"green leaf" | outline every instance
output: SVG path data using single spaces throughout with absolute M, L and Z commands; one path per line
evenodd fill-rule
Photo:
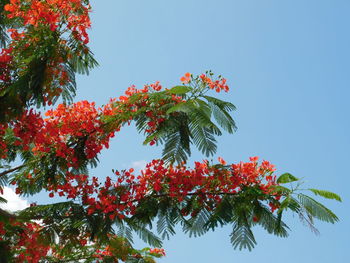
M 157 131 L 146 137 L 146 138 L 143 143 L 143 145 L 145 145 L 149 144 L 152 140 L 156 139 L 161 138 L 165 135 L 167 134 L 165 130 L 159 130 Z
M 315 194 L 316 195 L 318 195 L 328 199 L 333 199 L 341 202 L 342 201 L 340 196 L 332 192 L 330 192 L 325 190 L 311 189 L 307 189 L 309 190 Z
M 312 198 L 306 195 L 302 194 L 298 194 L 298 196 L 300 203 L 309 215 L 318 219 L 325 222 L 334 223 L 338 221 L 338 217 L 329 209 L 322 204 L 318 202 Z
M 283 195 L 291 193 L 291 190 L 288 188 L 278 185 L 274 185 L 270 187 L 272 188 L 272 189 L 277 192 Z
M 277 214 L 282 214 L 283 210 L 287 208 L 288 208 L 289 205 L 291 201 L 291 197 L 289 196 L 285 198 L 281 203 L 279 208 L 277 212 Z
M 234 111 L 236 108 L 233 104 L 229 102 L 223 101 L 217 98 L 209 96 L 203 96 L 207 101 L 216 105 L 221 109 L 225 111 Z
M 259 218 L 257 224 L 261 225 L 268 233 L 276 235 L 282 237 L 287 237 L 288 235 L 287 229 L 289 229 L 287 225 L 277 216 L 274 215 L 268 207 L 259 202 L 256 202 L 254 209 L 254 214 Z
M 159 218 L 157 222 L 157 233 L 161 235 L 162 239 L 166 239 L 165 238 L 169 240 L 170 236 L 175 234 L 174 225 L 175 224 L 171 221 L 169 216 L 167 215 L 169 214 L 159 214 Z
M 167 91 L 170 93 L 173 94 L 184 94 L 192 90 L 192 88 L 187 86 L 176 86 Z
M 166 200 L 167 199 L 164 200 L 158 204 L 159 210 L 158 214 L 157 229 L 158 234 L 160 234 L 162 238 L 163 239 L 167 238 L 169 241 L 170 235 L 175 235 L 175 227 L 176 223 L 180 220 L 180 214 L 177 208 L 178 207 L 172 207 L 170 201 L 170 199 Z
M 235 123 L 233 119 L 229 114 L 229 113 L 221 109 L 217 106 L 214 104 L 212 104 L 212 109 L 213 115 L 216 121 L 223 129 L 229 133 L 233 133 L 236 129 L 236 127 Z
M 183 228 L 185 233 L 189 233 L 189 234 L 190 237 L 195 236 L 193 237 L 198 237 L 206 233 L 206 232 L 210 229 L 206 227 L 206 224 L 209 220 L 211 215 L 209 211 L 207 209 L 203 208 L 196 216 L 191 218 L 188 222 Z
M 191 111 L 191 108 L 190 101 L 186 101 L 188 102 L 181 102 L 179 103 L 167 110 L 166 114 L 169 114 L 173 112 L 184 112 L 186 113 Z
M 296 177 L 289 173 L 285 173 L 283 174 L 277 179 L 277 183 L 288 183 L 292 182 L 297 181 L 300 179 Z
M 289 200 L 285 203 L 287 203 L 287 208 L 296 213 L 300 213 L 301 209 L 301 205 L 299 203 L 296 199 L 289 196 Z
M 122 237 L 126 239 L 129 243 L 133 243 L 133 240 L 132 229 L 125 225 L 121 223 L 122 224 L 118 224 L 119 230 L 118 228 L 117 235 L 120 237 Z
M 82 45 L 79 41 L 78 42 L 72 34 L 70 37 L 69 44 L 68 44 L 71 50 L 70 52 L 71 58 L 69 62 L 76 73 L 80 74 L 84 74 L 88 75 L 91 69 L 95 68 L 99 65 L 97 61 L 94 59 L 94 55 L 91 51 L 86 45 Z M 84 50 L 84 52 L 80 51 Z
M 143 227 L 138 227 L 132 226 L 132 227 L 138 235 L 141 240 L 150 245 L 156 247 L 161 247 L 162 245 L 162 241 L 153 233 L 149 230 Z
M 163 155 L 162 159 L 169 163 L 173 163 L 176 162 L 180 164 L 182 162 L 186 161 L 191 152 L 190 149 L 190 137 L 189 132 L 186 126 L 184 125 L 180 125 L 179 124 L 178 129 L 179 130 L 173 131 L 164 139 L 165 143 L 164 148 L 162 154 Z
M 219 125 L 226 131 L 230 133 L 233 133 L 237 128 L 235 122 L 231 116 L 229 112 L 235 110 L 235 106 L 231 103 L 220 100 L 216 98 L 207 96 L 202 97 L 206 98 L 213 114 L 214 118 Z
M 239 250 L 246 249 L 250 251 L 252 250 L 257 243 L 256 242 L 252 231 L 248 224 L 235 224 L 232 232 L 230 235 L 230 239 L 232 246 L 233 244 L 234 249 L 239 248 Z

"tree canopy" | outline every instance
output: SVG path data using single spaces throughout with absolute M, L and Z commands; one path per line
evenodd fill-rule
M 256 244 L 252 228 L 259 225 L 268 233 L 287 238 L 289 228 L 283 220 L 283 214 L 287 211 L 297 214 L 315 232 L 314 219 L 334 223 L 338 221 L 337 215 L 305 192 L 326 198 L 341 201 L 339 196 L 329 191 L 301 188 L 301 180 L 289 173 L 278 174 L 273 163 L 252 156 L 247 162 L 228 164 L 221 156 L 216 164 L 207 160 L 188 165 L 187 160 L 191 153 L 191 148 L 195 147 L 207 158 L 217 152 L 216 138 L 224 132 L 233 133 L 237 127 L 230 113 L 236 109 L 233 104 L 217 98 L 211 93 L 230 91 L 225 79 L 208 71 L 198 76 L 187 73 L 181 78 L 178 86 L 163 88 L 159 82 L 145 85 L 141 90 L 131 86 L 125 91 L 125 95 L 110 99 L 103 107 L 97 107 L 94 102 L 83 101 L 73 102 L 76 91 L 75 74 L 86 74 L 98 64 L 88 46 L 89 40 L 87 32 L 90 26 L 89 12 L 91 8 L 88 0 L 0 0 L 0 190 L 9 185 L 15 187 L 16 193 L 26 197 L 46 190 L 50 197 L 58 196 L 66 198 L 64 202 L 45 204 L 33 204 L 27 208 L 13 213 L 0 209 L 0 262 L 79 262 L 154 262 L 154 258 L 165 256 L 161 241 L 175 234 L 175 226 L 179 224 L 188 236 L 199 236 L 224 225 L 232 225 L 231 242 L 234 248 L 251 250 Z M 134 169 L 115 170 L 103 180 L 89 174 L 89 168 L 97 166 L 99 153 L 109 147 L 109 143 L 116 133 L 133 121 L 139 133 L 145 136 L 144 144 L 162 146 L 163 150 L 161 158 L 151 161 L 141 173 L 135 173 Z M 134 234 L 153 247 L 140 249 L 133 247 Z M 58 105 L 42 113 L 45 106 Z M 5 198 L 0 198 L 0 202 L 6 202 Z

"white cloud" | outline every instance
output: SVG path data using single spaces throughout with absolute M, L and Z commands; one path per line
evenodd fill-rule
M 145 160 L 138 160 L 140 161 L 135 161 L 131 163 L 133 169 L 134 167 L 135 171 L 139 172 L 139 171 L 144 169 L 146 167 L 147 161 Z
M 0 203 L 0 208 L 12 212 L 24 209 L 29 206 L 27 200 L 23 199 L 13 191 L 14 190 L 8 187 L 4 187 L 3 190 L 4 193 L 1 195 L 0 196 L 6 199 L 7 201 L 7 203 Z

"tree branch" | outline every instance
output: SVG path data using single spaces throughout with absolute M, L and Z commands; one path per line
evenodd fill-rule
M 18 170 L 26 166 L 26 164 L 22 164 L 22 165 L 16 167 L 5 171 L 0 173 L 0 177 L 3 176 L 4 176 L 10 173 Z
M 201 196 L 212 195 L 237 195 L 237 193 L 233 193 L 219 192 L 195 192 L 191 193 L 187 193 L 186 196 L 203 195 Z M 170 194 L 166 193 L 164 194 L 153 194 L 145 197 L 144 199 L 148 198 L 158 198 L 167 197 L 171 197 Z M 119 204 L 126 205 L 131 202 L 131 203 L 138 202 L 142 201 L 143 199 L 135 199 Z

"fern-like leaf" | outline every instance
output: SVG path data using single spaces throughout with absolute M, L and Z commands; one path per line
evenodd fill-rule
M 237 248 L 240 250 L 244 249 L 248 249 L 250 251 L 252 250 L 257 243 L 256 244 L 255 238 L 251 229 L 248 223 L 246 222 L 244 223 L 235 223 L 233 229 L 232 233 L 230 235 L 230 240 L 232 245 L 236 250 Z
M 177 130 L 175 130 L 169 131 L 168 135 L 164 139 L 165 143 L 163 151 L 163 159 L 167 162 L 172 163 L 176 162 L 178 163 L 185 162 L 190 154 L 190 134 L 186 125 L 180 123 Z
M 334 193 L 329 191 L 316 189 L 310 189 L 312 188 L 308 189 L 309 190 L 312 192 L 316 195 L 318 195 L 328 199 L 331 199 L 336 200 L 341 202 L 342 201 L 340 196 Z
M 141 240 L 142 240 L 148 244 L 155 247 L 160 247 L 162 246 L 162 242 L 160 238 L 158 237 L 152 232 L 146 228 L 137 224 L 131 224 L 133 225 L 129 225 L 137 234 Z
M 184 232 L 189 234 L 190 237 L 194 236 L 195 237 L 201 236 L 201 235 L 205 234 L 208 230 L 209 229 L 205 226 L 209 220 L 211 215 L 209 211 L 204 208 L 200 210 L 200 212 L 194 217 L 193 217 L 189 220 L 188 220 L 187 224 L 184 224 L 183 228 Z
M 175 229 L 174 231 L 175 224 L 173 220 L 172 221 L 169 212 L 170 212 L 169 209 L 165 208 L 165 211 L 160 211 L 160 213 L 158 214 L 157 229 L 158 234 L 160 234 L 163 240 L 164 238 L 169 239 L 170 237 L 170 235 L 174 235 L 175 233 Z
M 258 220 L 257 224 L 261 225 L 268 233 L 276 235 L 281 237 L 285 237 L 289 236 L 287 231 L 288 227 L 284 222 L 280 220 L 280 218 L 272 213 L 269 208 L 259 202 L 257 202 L 254 208 L 254 212 L 256 217 L 258 217 Z
M 334 223 L 338 221 L 338 217 L 329 209 L 309 196 L 302 194 L 298 194 L 298 198 L 302 207 L 306 210 L 308 214 L 322 221 L 328 222 L 330 223 Z

